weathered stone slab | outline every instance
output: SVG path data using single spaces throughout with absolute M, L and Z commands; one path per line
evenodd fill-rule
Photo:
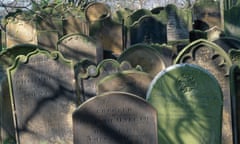
M 126 93 L 106 93 L 101 95 L 100 95 L 93 98 L 79 106 L 73 114 L 74 140 L 74 144 L 97 144 L 134 144 L 157 144 L 157 121 L 156 110 L 144 100 L 134 95 Z
M 126 50 L 118 57 L 118 61 L 123 62 L 121 61 L 126 61 L 130 62 L 133 67 L 135 67 L 138 65 L 140 65 L 143 69 L 143 71 L 148 73 L 153 77 L 159 72 L 166 67 L 165 62 L 165 61 L 162 57 L 159 52 L 150 46 L 142 44 L 137 44 L 130 47 Z
M 87 59 L 93 62 L 98 63 L 102 60 L 103 60 L 103 49 L 99 46 L 98 46 L 96 41 L 89 37 L 85 35 L 81 34 L 71 34 L 63 37 L 58 41 L 57 46 L 58 51 L 60 51 L 63 55 L 65 58 L 73 60 L 75 63 L 80 61 L 82 59 Z
M 102 61 L 97 65 L 93 64 L 90 62 L 86 60 L 85 60 L 78 64 L 77 68 L 78 86 L 80 90 L 81 97 L 81 101 L 85 101 L 90 98 L 96 96 L 97 90 L 97 84 L 99 80 L 111 74 L 117 73 L 122 71 L 134 69 L 135 68 L 132 68 L 131 64 L 127 62 L 124 62 L 120 63 L 115 60 L 111 59 L 106 59 Z
M 107 92 L 115 91 L 124 92 L 130 93 L 141 97 L 145 99 L 146 99 L 146 94 L 149 86 L 152 80 L 152 77 L 148 74 L 144 72 L 130 70 L 128 71 L 124 71 L 109 75 L 100 80 L 99 81 L 97 84 L 97 95 Z
M 239 124 L 240 113 L 239 109 L 240 107 L 239 103 L 240 101 L 239 96 L 240 98 L 240 88 L 239 90 L 240 84 L 240 70 L 239 65 L 233 65 L 230 70 L 230 86 L 231 94 L 232 110 L 232 114 L 233 132 L 233 138 L 234 144 L 236 144 L 240 142 L 240 122 Z
M 37 50 L 25 56 L 21 56 L 17 57 L 16 62 L 13 66 L 8 69 L 8 73 L 11 98 L 15 114 L 14 118 L 17 141 L 18 144 L 43 143 L 73 143 L 72 124 L 72 113 L 75 109 L 77 104 L 73 66 L 72 61 L 64 59 L 60 53 L 56 52 L 49 53 L 45 51 Z
M 189 39 L 189 31 L 191 30 L 192 26 L 192 14 L 190 10 L 186 9 L 183 10 L 179 9 L 174 5 L 167 5 L 165 9 L 166 9 L 167 17 L 167 41 L 175 41 L 183 39 Z
M 221 89 L 216 79 L 209 72 L 198 66 L 186 64 L 180 65 L 174 65 L 166 69 L 158 74 L 154 79 L 150 85 L 147 96 L 147 101 L 154 106 L 157 111 L 158 115 L 158 139 L 159 143 L 165 143 L 198 144 L 211 144 L 209 143 L 220 144 L 221 142 L 222 108 L 222 94 Z
M 12 47 L 18 44 L 37 44 L 37 37 L 36 26 L 34 22 L 33 21 L 25 20 L 19 15 L 18 17 L 14 17 L 8 18 L 8 22 L 6 26 L 6 46 L 7 48 Z
M 180 52 L 175 60 L 175 63 L 189 63 L 197 65 L 203 67 L 214 75 L 218 81 L 221 87 L 223 94 L 223 112 L 222 131 L 222 144 L 231 144 L 232 142 L 232 130 L 231 109 L 231 105 L 229 83 L 229 70 L 232 64 L 230 57 L 227 54 L 222 48 L 211 42 L 206 40 L 201 39 L 196 41 L 195 41 L 190 44 L 187 46 Z
M 158 43 L 162 44 L 163 43 L 167 43 L 167 30 L 166 25 L 161 22 L 154 17 L 152 16 L 146 15 L 144 16 L 143 16 L 137 21 L 132 25 L 130 27 L 130 45 L 131 45 L 139 43 Z

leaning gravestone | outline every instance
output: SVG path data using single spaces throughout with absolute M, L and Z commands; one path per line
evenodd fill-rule
M 223 111 L 222 130 L 222 144 L 231 144 L 232 142 L 232 133 L 231 106 L 230 94 L 229 85 L 229 70 L 232 64 L 230 57 L 227 54 L 222 48 L 211 42 L 206 40 L 201 39 L 191 43 L 180 52 L 175 60 L 175 64 L 178 63 L 188 63 L 197 65 L 203 67 L 214 75 L 218 81 L 221 87 L 223 94 Z
M 239 124 L 240 112 L 239 110 L 240 106 L 239 107 L 240 98 L 239 100 L 240 94 L 240 88 L 239 90 L 240 84 L 240 70 L 239 65 L 233 65 L 230 70 L 230 86 L 232 102 L 232 115 L 233 121 L 232 119 L 233 127 L 233 138 L 234 144 L 238 144 L 240 141 L 240 122 Z
M 73 60 L 75 63 L 80 61 L 82 59 L 88 59 L 91 61 L 95 62 L 96 64 L 100 62 L 103 58 L 103 51 L 101 47 L 97 45 L 97 42 L 91 38 L 85 35 L 81 34 L 71 34 L 63 37 L 58 41 L 57 46 L 57 50 L 61 52 L 65 58 Z
M 147 96 L 147 101 L 151 104 L 157 109 L 158 117 L 158 139 L 159 143 L 167 144 L 168 143 L 175 144 L 179 143 L 184 144 L 221 144 L 222 101 L 222 94 L 221 89 L 217 81 L 210 73 L 203 69 L 195 65 L 184 64 L 180 65 L 174 65 L 166 69 L 158 74 L 154 79 L 150 85 Z
M 166 25 L 156 18 L 152 16 L 146 15 L 147 16 L 143 16 L 137 21 L 132 25 L 131 25 L 129 29 L 130 33 L 130 45 L 136 44 L 139 43 L 158 43 L 162 44 L 163 43 L 167 43 L 167 32 Z
M 97 84 L 97 95 L 99 95 L 103 93 L 113 91 L 126 92 L 142 97 L 144 100 L 146 97 L 146 93 L 148 89 L 149 85 L 152 80 L 152 78 L 148 73 L 137 71 L 130 70 L 128 71 L 124 71 L 109 75 L 100 80 Z
M 128 61 L 133 67 L 137 67 L 135 66 L 140 65 L 143 69 L 143 71 L 148 73 L 153 77 L 159 72 L 166 67 L 166 63 L 165 60 L 157 50 L 146 44 L 137 44 L 130 47 L 121 54 L 118 59 L 119 62 L 126 61 Z
M 157 121 L 156 110 L 143 99 L 131 94 L 125 93 L 113 92 L 115 93 L 105 93 L 101 95 L 95 97 L 89 100 L 78 107 L 73 114 L 74 143 L 77 144 L 157 144 Z
M 72 124 L 72 113 L 76 107 L 77 103 L 75 91 L 74 71 L 72 62 L 63 58 L 60 53 L 56 52 L 49 53 L 45 51 L 37 50 L 25 56 L 21 56 L 17 57 L 16 62 L 13 66 L 8 69 L 8 73 L 10 89 L 11 98 L 14 111 L 14 116 L 16 135 L 16 140 L 18 144 L 49 143 L 73 143 Z

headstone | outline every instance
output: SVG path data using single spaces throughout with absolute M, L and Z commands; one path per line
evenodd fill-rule
M 130 93 L 141 97 L 144 99 L 146 99 L 146 93 L 150 84 L 152 80 L 152 77 L 148 74 L 144 72 L 130 70 L 128 71 L 124 71 L 109 75 L 100 80 L 99 81 L 97 84 L 97 95 L 107 92 L 115 91 L 124 92 Z
M 240 6 L 235 6 L 231 8 L 232 9 L 226 10 L 224 12 L 224 30 L 226 34 L 226 35 L 238 38 L 239 40 L 240 36 L 240 23 L 239 25 L 238 20 L 240 17 L 240 10 L 239 8 Z
M 138 44 L 130 47 L 121 54 L 118 59 L 119 62 L 126 61 L 130 62 L 133 67 L 135 67 L 138 65 L 140 65 L 143 69 L 143 71 L 148 73 L 153 77 L 159 72 L 166 67 L 165 61 L 163 57 L 161 56 L 159 52 L 150 46 L 142 44 Z
M 193 19 L 196 20 L 200 20 L 204 22 L 210 27 L 217 26 L 222 29 L 223 29 L 224 20 L 223 17 L 223 1 L 206 0 L 202 0 L 195 3 L 193 7 Z
M 232 64 L 231 60 L 227 54 L 222 48 L 211 42 L 206 40 L 201 39 L 196 41 L 195 41 L 190 44 L 187 46 L 180 52 L 175 60 L 175 63 L 189 63 L 194 64 L 200 66 L 204 68 L 214 75 L 218 81 L 221 87 L 223 94 L 223 111 L 222 130 L 222 144 L 231 144 L 232 142 L 232 127 L 231 122 L 232 124 L 231 115 L 231 103 L 230 99 L 229 80 L 229 70 Z
M 166 25 L 161 22 L 154 17 L 152 16 L 150 16 L 146 15 L 148 16 L 143 16 L 130 27 L 130 45 L 136 44 L 139 43 L 157 43 L 161 44 L 163 43 L 167 43 L 167 32 Z
M 240 88 L 239 90 L 240 84 L 240 70 L 239 65 L 233 65 L 230 70 L 230 86 L 231 94 L 232 110 L 232 114 L 233 132 L 233 138 L 234 144 L 238 144 L 240 141 L 240 125 L 239 121 L 240 111 L 239 112 L 240 104 L 239 106 L 240 98 L 239 100 L 240 94 Z
M 38 45 L 45 48 L 46 49 L 50 51 L 52 51 L 56 50 L 57 44 L 57 42 L 59 38 L 58 31 L 52 30 L 54 31 L 38 31 L 37 34 L 38 39 L 37 42 L 38 40 Z
M 19 44 L 37 44 L 37 37 L 36 26 L 34 22 L 26 19 L 25 20 L 23 15 L 19 15 L 14 17 L 9 17 L 7 20 L 8 22 L 6 26 L 6 48 L 12 47 Z
M 168 144 L 166 143 L 197 144 L 221 144 L 222 100 L 222 94 L 221 89 L 216 79 L 210 73 L 196 65 L 182 64 L 183 65 L 178 65 L 173 65 L 158 74 L 154 79 L 150 85 L 147 95 L 147 101 L 154 106 L 157 111 L 158 117 L 158 139 L 159 143 Z
M 166 9 L 167 17 L 167 40 L 170 41 L 175 41 L 183 39 L 189 39 L 189 31 L 191 30 L 192 24 L 192 16 L 191 11 L 187 9 L 182 9 L 184 10 L 179 9 L 174 5 L 167 5 L 165 9 Z
M 106 19 L 101 20 L 91 23 L 90 28 L 90 36 L 97 40 L 96 41 L 100 43 L 104 50 L 110 51 L 113 52 L 114 55 L 118 56 L 122 53 L 123 49 L 125 46 L 126 45 L 123 40 L 125 40 L 126 34 L 123 34 L 123 29 L 125 29 L 122 24 L 117 23 L 108 18 Z
M 77 33 L 86 34 L 84 35 L 89 35 L 89 24 L 86 22 L 85 17 L 77 16 L 68 16 L 64 19 L 63 20 L 63 31 L 64 35 L 72 34 Z
M 106 19 L 110 17 L 110 10 L 106 4 L 98 2 L 93 2 L 89 4 L 88 4 L 85 9 L 85 14 L 86 20 L 90 22 L 91 23 L 96 21 L 100 21 L 104 19 Z
M 84 60 L 80 63 L 78 65 L 77 69 L 79 69 L 77 74 L 78 86 L 80 90 L 81 98 L 81 102 L 85 101 L 90 98 L 96 96 L 97 88 L 97 84 L 99 80 L 111 74 L 117 73 L 122 71 L 134 69 L 128 62 L 124 62 L 120 63 L 115 60 L 111 59 L 106 59 L 102 61 L 97 65 L 93 64 L 90 62 L 86 60 Z
M 13 66 L 8 69 L 8 73 L 10 89 L 10 93 L 12 98 L 11 102 L 14 106 L 14 118 L 17 141 L 18 144 L 47 143 L 73 143 L 72 122 L 72 113 L 75 109 L 77 104 L 77 100 L 75 86 L 74 73 L 72 61 L 64 59 L 59 52 L 55 52 L 49 53 L 45 51 L 37 50 L 25 56 L 21 56 L 17 57 L 16 62 Z
M 127 17 L 126 16 L 126 21 L 125 23 L 127 27 L 129 27 L 133 25 L 135 25 L 133 24 L 140 20 L 143 16 L 151 16 L 152 14 L 150 10 L 144 9 L 139 9 L 133 12 Z
M 240 50 L 238 49 L 231 49 L 230 51 L 229 49 L 229 54 L 233 64 L 240 66 Z
M 134 95 L 126 93 L 118 93 L 105 93 L 101 95 L 95 97 L 84 103 L 78 107 L 73 114 L 74 140 L 74 144 L 139 144 L 157 144 L 157 121 L 156 110 L 144 100 Z
M 232 37 L 220 37 L 220 38 L 214 41 L 212 41 L 221 47 L 227 52 L 228 52 L 232 49 L 236 49 L 234 50 L 240 49 L 240 40 L 236 38 Z
M 89 37 L 85 35 L 81 34 L 71 34 L 63 37 L 58 41 L 57 46 L 57 50 L 61 52 L 65 58 L 73 60 L 75 63 L 80 61 L 82 59 L 88 59 L 93 62 L 98 63 L 103 59 L 103 49 L 99 46 L 98 46 L 96 41 Z

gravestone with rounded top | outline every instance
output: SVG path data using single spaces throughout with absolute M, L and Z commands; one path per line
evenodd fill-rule
M 214 75 L 221 87 L 221 89 L 223 93 L 223 111 L 222 132 L 222 143 L 225 144 L 231 144 L 232 142 L 232 133 L 231 106 L 231 101 L 229 85 L 229 70 L 232 64 L 232 62 L 228 54 L 220 47 L 214 43 L 206 40 L 200 39 L 191 43 L 182 50 L 178 55 L 175 60 L 175 64 L 178 63 L 188 63 L 197 65 L 207 70 Z
M 128 93 L 112 92 L 102 94 L 90 99 L 81 105 L 74 111 L 73 115 L 74 143 L 77 144 L 157 144 L 157 121 L 156 110 L 149 104 L 143 99 Z
M 208 72 L 199 66 L 187 64 L 180 64 L 169 67 L 158 74 L 154 79 L 150 85 L 147 95 L 147 101 L 151 104 L 157 109 L 158 117 L 158 139 L 159 143 L 168 144 L 166 143 L 197 144 L 221 144 L 222 106 L 222 94 L 221 89 L 216 79 Z

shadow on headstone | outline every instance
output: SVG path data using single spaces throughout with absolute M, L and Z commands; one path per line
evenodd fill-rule
M 222 105 L 223 101 L 222 92 L 219 84 L 212 74 L 200 67 L 195 65 L 185 64 L 180 64 L 176 65 L 173 65 L 164 70 L 157 75 L 154 79 L 150 85 L 147 95 L 147 101 L 154 106 L 157 111 L 158 117 L 158 138 L 159 144 L 161 143 L 165 144 L 169 143 L 174 144 L 211 144 L 221 144 L 222 114 Z
M 222 143 L 225 144 L 231 144 L 232 142 L 232 127 L 231 122 L 232 124 L 231 115 L 231 101 L 229 85 L 229 70 L 232 64 L 232 62 L 228 54 L 220 47 L 214 43 L 203 39 L 199 39 L 191 43 L 182 50 L 178 55 L 175 60 L 174 64 L 187 63 L 194 64 L 200 66 L 205 69 L 212 73 L 215 76 L 219 83 L 221 87 L 223 94 L 223 107 L 222 128 Z
M 76 144 L 138 144 L 158 144 L 157 135 L 157 119 L 156 110 L 143 99 L 136 96 L 128 93 L 113 92 L 111 93 L 106 93 L 97 96 L 87 101 L 81 105 L 75 110 L 73 114 L 74 142 Z

